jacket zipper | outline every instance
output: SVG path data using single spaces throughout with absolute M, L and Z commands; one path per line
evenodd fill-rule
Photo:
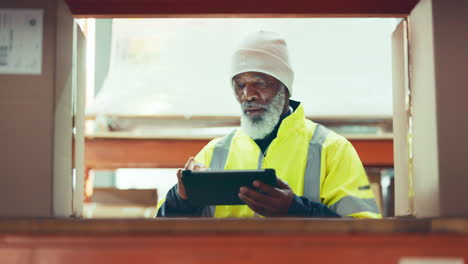
M 269 148 L 269 146 L 268 146 L 264 153 L 260 150 L 260 154 L 258 160 L 258 165 L 257 169 L 259 170 L 262 169 L 264 159 L 266 156 L 266 154 Z

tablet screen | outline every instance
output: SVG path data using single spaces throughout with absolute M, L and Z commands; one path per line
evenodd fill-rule
M 275 187 L 277 187 L 275 169 L 265 169 L 263 170 L 223 170 L 217 171 L 213 170 L 201 171 L 196 171 L 184 170 L 182 179 L 190 202 L 195 205 L 201 206 L 216 205 L 241 205 L 246 204 L 238 198 L 238 194 L 241 187 L 245 186 L 253 189 L 257 189 L 252 186 L 253 181 L 258 180 Z

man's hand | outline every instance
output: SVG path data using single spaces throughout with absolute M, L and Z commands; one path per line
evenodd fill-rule
M 182 179 L 182 169 L 177 170 L 177 177 L 178 181 L 177 188 L 178 193 L 181 199 L 186 200 L 188 199 L 184 185 Z M 186 164 L 184 168 L 186 170 L 198 171 L 207 170 L 206 166 L 204 164 L 200 163 L 196 163 L 194 158 L 190 157 Z
M 275 188 L 269 185 L 257 180 L 253 182 L 253 186 L 264 192 L 264 193 L 259 192 L 251 189 L 247 187 L 241 187 L 240 189 L 239 198 L 245 202 L 249 207 L 257 213 L 264 216 L 286 216 L 291 204 L 294 194 L 289 186 L 285 182 L 278 178 L 277 179 L 277 183 L 279 188 Z

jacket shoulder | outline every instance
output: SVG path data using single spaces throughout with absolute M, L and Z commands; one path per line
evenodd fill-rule
M 340 135 L 329 128 L 325 126 L 307 119 L 306 119 L 305 123 L 311 139 L 316 130 L 317 126 L 321 126 L 326 130 L 327 134 L 326 138 L 323 144 L 323 148 L 338 148 L 346 145 L 351 144 L 344 136 Z
M 228 138 L 230 134 L 234 133 L 237 134 L 237 130 L 234 130 L 234 131 L 224 136 L 215 138 L 208 142 L 196 156 L 195 159 L 198 162 L 202 163 L 208 166 L 210 164 L 213 153 L 215 148 L 217 144 L 224 140 Z

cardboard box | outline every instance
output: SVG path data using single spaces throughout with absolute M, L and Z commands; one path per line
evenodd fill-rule
M 73 61 L 74 47 L 73 43 L 75 22 L 72 15 L 64 1 L 48 0 L 27 0 L 23 1 L 4 1 L 0 2 L 0 8 L 12 8 L 39 9 L 43 10 L 42 74 L 36 75 L 0 74 L 0 112 L 2 116 L 0 127 L 0 169 L 2 185 L 0 183 L 0 216 L 15 217 L 67 217 L 72 215 L 72 189 L 73 185 L 72 176 L 72 111 Z
M 93 195 L 91 198 L 91 202 L 105 204 L 133 205 L 152 206 L 156 206 L 158 200 L 157 191 L 156 189 L 127 189 L 105 188 L 93 188 Z

